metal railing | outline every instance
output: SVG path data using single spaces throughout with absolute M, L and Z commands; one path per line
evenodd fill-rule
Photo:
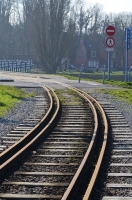
M 32 60 L 25 61 L 17 60 L 0 60 L 0 70 L 6 71 L 19 72 L 30 73 L 31 71 L 32 64 Z

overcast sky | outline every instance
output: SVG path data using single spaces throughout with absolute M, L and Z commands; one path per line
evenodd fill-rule
M 96 3 L 103 5 L 103 11 L 109 14 L 111 12 L 115 13 L 124 12 L 132 12 L 132 0 L 84 0 L 86 6 L 90 4 L 92 5 Z

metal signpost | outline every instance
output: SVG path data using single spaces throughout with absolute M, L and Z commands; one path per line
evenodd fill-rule
M 106 68 L 104 64 L 104 68 L 103 79 L 103 83 L 104 85 L 105 76 L 105 72 Z
M 113 36 L 115 33 L 115 28 L 114 27 L 110 25 L 110 27 L 109 25 L 106 29 L 106 34 L 111 37 L 106 38 L 108 39 L 106 39 L 106 44 L 108 48 L 106 48 L 106 50 L 108 53 L 108 80 L 110 80 L 110 75 L 111 61 L 111 56 L 110 52 L 113 51 L 114 51 L 113 45 L 114 47 L 115 43 L 115 39 L 112 37 L 111 36 Z
M 128 51 L 130 48 L 130 41 L 132 38 L 132 28 L 125 28 L 125 32 L 126 46 L 126 70 L 125 77 L 125 81 L 128 82 L 129 76 L 128 62 Z

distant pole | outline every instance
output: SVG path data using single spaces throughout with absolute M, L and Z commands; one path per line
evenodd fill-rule
M 103 83 L 104 85 L 105 77 L 105 69 L 106 69 L 104 64 L 104 68 L 103 79 Z
M 128 82 L 128 42 L 126 38 L 126 70 L 125 77 L 125 81 Z
M 80 83 L 80 81 L 82 74 L 83 69 L 83 65 L 82 63 L 80 70 L 79 78 L 78 83 Z
M 11 63 L 12 65 L 11 70 L 13 73 L 13 61 Z
M 25 74 L 26 72 L 26 60 L 24 64 L 25 64 Z
M 109 50 L 108 53 L 108 80 L 110 80 L 110 76 L 111 64 L 111 55 Z
M 128 81 L 130 84 L 130 68 L 128 71 Z

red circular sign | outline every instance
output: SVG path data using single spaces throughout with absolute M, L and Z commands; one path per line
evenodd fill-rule
M 110 36 L 113 36 L 115 33 L 115 28 L 112 26 L 108 26 L 106 29 L 106 34 Z
M 110 37 L 109 36 L 106 40 L 106 45 L 109 47 L 113 47 L 115 43 L 115 42 L 114 38 Z

